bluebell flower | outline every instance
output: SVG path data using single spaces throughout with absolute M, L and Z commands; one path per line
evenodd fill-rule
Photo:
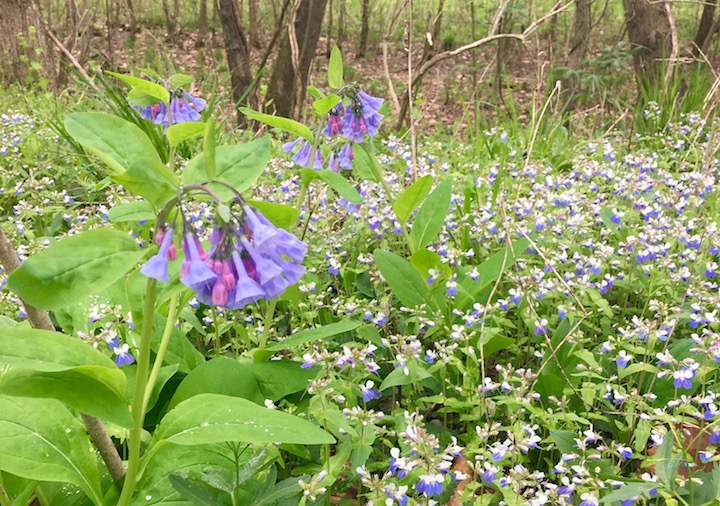
M 347 139 L 357 143 L 363 142 L 365 134 L 373 138 L 377 133 L 383 116 L 378 111 L 383 104 L 383 100 L 378 98 L 372 97 L 361 91 L 357 95 L 352 104 L 347 106 L 343 118 L 342 136 Z
M 295 139 L 295 141 L 283 144 L 282 148 L 286 153 L 290 154 L 297 145 L 300 144 L 300 149 L 293 155 L 292 160 L 298 165 L 304 168 L 310 168 L 310 159 L 312 148 L 311 144 L 302 138 Z M 321 170 L 323 167 L 323 162 L 321 153 L 318 147 L 315 152 L 315 160 L 312 168 L 316 170 Z
M 443 490 L 443 484 L 444 478 L 442 474 L 436 473 L 434 474 L 426 474 L 420 475 L 420 481 L 416 484 L 415 489 L 420 493 L 428 497 L 441 494 Z
M 160 240 L 160 247 L 157 254 L 152 257 L 145 263 L 141 269 L 141 273 L 148 277 L 153 278 L 159 281 L 165 282 L 169 282 L 168 267 L 168 260 L 175 260 L 176 250 L 173 241 L 173 227 L 168 230 L 160 230 L 156 235 L 156 242 Z
M 710 444 L 716 445 L 720 443 L 720 431 L 713 431 L 710 436 L 709 439 Z
M 167 130 L 169 126 L 180 123 L 192 121 L 197 121 L 201 119 L 200 112 L 206 107 L 206 101 L 200 98 L 193 96 L 186 92 L 182 91 L 172 95 L 170 100 L 169 111 L 165 103 L 160 103 L 147 106 L 134 106 L 132 107 L 140 113 L 141 118 L 162 126 Z

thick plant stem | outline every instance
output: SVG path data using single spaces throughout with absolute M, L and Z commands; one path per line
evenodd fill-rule
M 120 480 L 125 475 L 125 468 L 121 458 L 117 451 L 102 422 L 99 418 L 82 414 L 82 419 L 88 433 L 106 465 L 111 476 L 114 481 Z M 9 274 L 20 266 L 16 250 L 3 230 L 0 227 L 0 263 L 5 268 L 6 274 Z M 29 322 L 33 328 L 54 331 L 55 328 L 49 315 L 46 311 L 40 310 L 21 300 Z
M 131 411 L 134 424 L 129 437 L 129 455 L 127 473 L 119 501 L 117 506 L 127 506 L 130 502 L 136 486 L 141 454 L 141 440 L 145 413 L 144 409 L 145 401 L 145 393 L 148 386 L 148 378 L 150 366 L 150 356 L 156 295 L 156 279 L 148 279 L 142 320 L 141 337 L 137 367 L 135 388 Z
M 174 294 L 169 302 L 168 309 L 168 313 L 165 328 L 156 355 L 154 364 L 147 383 L 148 387 L 145 392 L 143 404 L 143 412 L 147 412 L 147 407 L 164 359 L 164 355 L 167 349 L 172 331 L 175 325 L 178 305 L 178 295 Z
M 263 324 L 263 330 L 258 347 L 260 349 L 265 349 L 269 335 L 270 330 L 269 330 L 272 325 L 277 301 L 275 298 L 268 302 L 268 303 Z

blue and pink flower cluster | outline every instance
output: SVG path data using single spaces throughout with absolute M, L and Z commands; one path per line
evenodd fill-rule
M 163 126 L 166 131 L 169 126 L 185 122 L 194 121 L 199 121 L 201 118 L 200 112 L 206 107 L 206 101 L 200 97 L 195 97 L 184 91 L 179 91 L 172 94 L 169 106 L 162 102 L 148 106 L 133 106 L 134 109 L 138 111 L 143 119 Z
M 322 132 L 327 139 L 341 138 L 350 142 L 339 143 L 333 147 L 328 160 L 328 168 L 336 172 L 341 168 L 345 170 L 351 170 L 354 157 L 353 143 L 361 143 L 365 140 L 365 136 L 374 137 L 378 132 L 383 116 L 379 111 L 385 100 L 368 95 L 353 85 L 348 85 L 340 91 L 345 99 L 336 105 L 327 116 L 327 122 Z M 310 168 L 310 159 L 312 155 L 312 148 L 311 143 L 298 137 L 295 141 L 284 144 L 283 149 L 289 154 L 300 144 L 300 148 L 293 156 L 293 161 L 301 167 Z M 319 147 L 315 151 L 312 168 L 316 170 L 322 169 L 324 165 L 323 156 Z
M 274 299 L 299 280 L 306 269 L 301 265 L 307 251 L 307 245 L 285 230 L 276 228 L 262 214 L 244 204 L 242 216 L 233 223 L 216 222 L 211 235 L 209 251 L 205 250 L 194 229 L 186 224 L 181 243 L 184 258 L 180 271 L 180 281 L 195 292 L 198 300 L 204 304 L 232 309 L 238 309 L 261 299 Z M 168 263 L 177 257 L 177 250 L 174 244 L 174 227 L 163 227 L 156 235 L 156 241 L 159 245 L 159 252 L 147 261 L 141 270 L 144 275 L 165 282 L 169 282 Z

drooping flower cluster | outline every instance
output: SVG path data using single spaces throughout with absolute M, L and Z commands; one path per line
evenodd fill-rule
M 307 245 L 288 232 L 272 225 L 262 214 L 244 204 L 242 216 L 232 222 L 217 221 L 212 231 L 209 252 L 205 250 L 200 240 L 192 228 L 186 224 L 181 243 L 184 256 L 180 271 L 180 281 L 195 292 L 198 300 L 204 304 L 225 307 L 229 309 L 239 309 L 260 299 L 270 300 L 278 296 L 299 280 L 305 270 L 301 264 L 307 251 Z M 168 262 L 176 257 L 173 241 L 174 231 L 172 227 L 159 231 L 155 241 L 160 243 L 159 251 L 140 269 L 144 275 L 165 282 L 169 281 Z
M 385 100 L 373 97 L 358 89 L 356 85 L 347 85 L 339 93 L 344 99 L 327 114 L 327 122 L 321 133 L 329 140 L 339 137 L 349 142 L 336 143 L 332 148 L 328 161 L 328 169 L 338 172 L 339 168 L 351 170 L 354 157 L 353 143 L 360 143 L 365 140 L 365 136 L 374 137 L 378 132 L 383 115 L 378 112 Z M 300 147 L 292 158 L 295 163 L 302 167 L 309 168 L 312 149 L 311 143 L 298 137 L 295 141 L 284 144 L 283 149 L 290 154 L 299 144 Z M 323 168 L 324 162 L 319 146 L 315 151 L 315 155 L 312 168 L 319 170 Z
M 163 126 L 166 130 L 172 125 L 187 122 L 201 120 L 200 112 L 206 107 L 206 101 L 200 97 L 195 97 L 184 91 L 179 90 L 171 95 L 169 106 L 162 102 L 148 106 L 133 106 L 140 114 L 143 119 Z

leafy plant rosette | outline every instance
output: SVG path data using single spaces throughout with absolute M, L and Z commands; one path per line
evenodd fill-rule
M 122 299 L 130 312 L 119 316 L 119 325 L 83 338 L 17 325 L 0 330 L 0 468 L 1 504 L 59 493 L 52 483 L 70 484 L 93 504 L 161 503 L 178 500 L 265 504 L 300 494 L 303 476 L 277 481 L 278 445 L 328 445 L 336 439 L 309 419 L 266 407 L 263 403 L 304 389 L 310 373 L 289 359 L 255 365 L 222 358 L 207 363 L 175 327 L 178 315 L 192 298 L 215 307 L 237 309 L 260 300 L 272 301 L 301 278 L 307 245 L 288 231 L 278 227 L 242 197 L 264 171 L 271 149 L 267 136 L 246 144 L 216 145 L 214 122 L 200 121 L 205 102 L 182 90 L 191 80 L 179 74 L 162 83 L 117 74 L 131 87 L 128 99 L 143 118 L 163 126 L 171 159 L 165 164 L 142 129 L 124 119 L 98 112 L 70 113 L 63 127 L 86 152 L 104 163 L 109 179 L 140 199 L 111 209 L 115 225 L 81 232 L 58 241 L 28 259 L 9 276 L 8 287 L 32 307 L 54 312 L 57 321 L 77 330 L 76 308 L 105 295 Z M 102 420 L 110 433 L 121 438 L 127 457 L 125 476 L 112 484 L 81 422 L 80 414 Z M 161 390 L 179 369 L 193 377 L 190 383 L 244 381 L 242 387 L 225 391 L 185 388 L 168 409 L 151 419 L 146 418 Z M 129 215 L 131 220 L 155 218 L 155 247 L 143 249 L 122 227 Z M 188 161 L 181 173 L 175 166 L 174 148 L 199 136 L 202 151 Z M 273 219 L 286 223 L 295 210 L 273 205 Z M 188 220 L 188 209 L 204 206 L 206 221 Z M 272 382 L 277 374 L 287 379 L 282 388 Z

